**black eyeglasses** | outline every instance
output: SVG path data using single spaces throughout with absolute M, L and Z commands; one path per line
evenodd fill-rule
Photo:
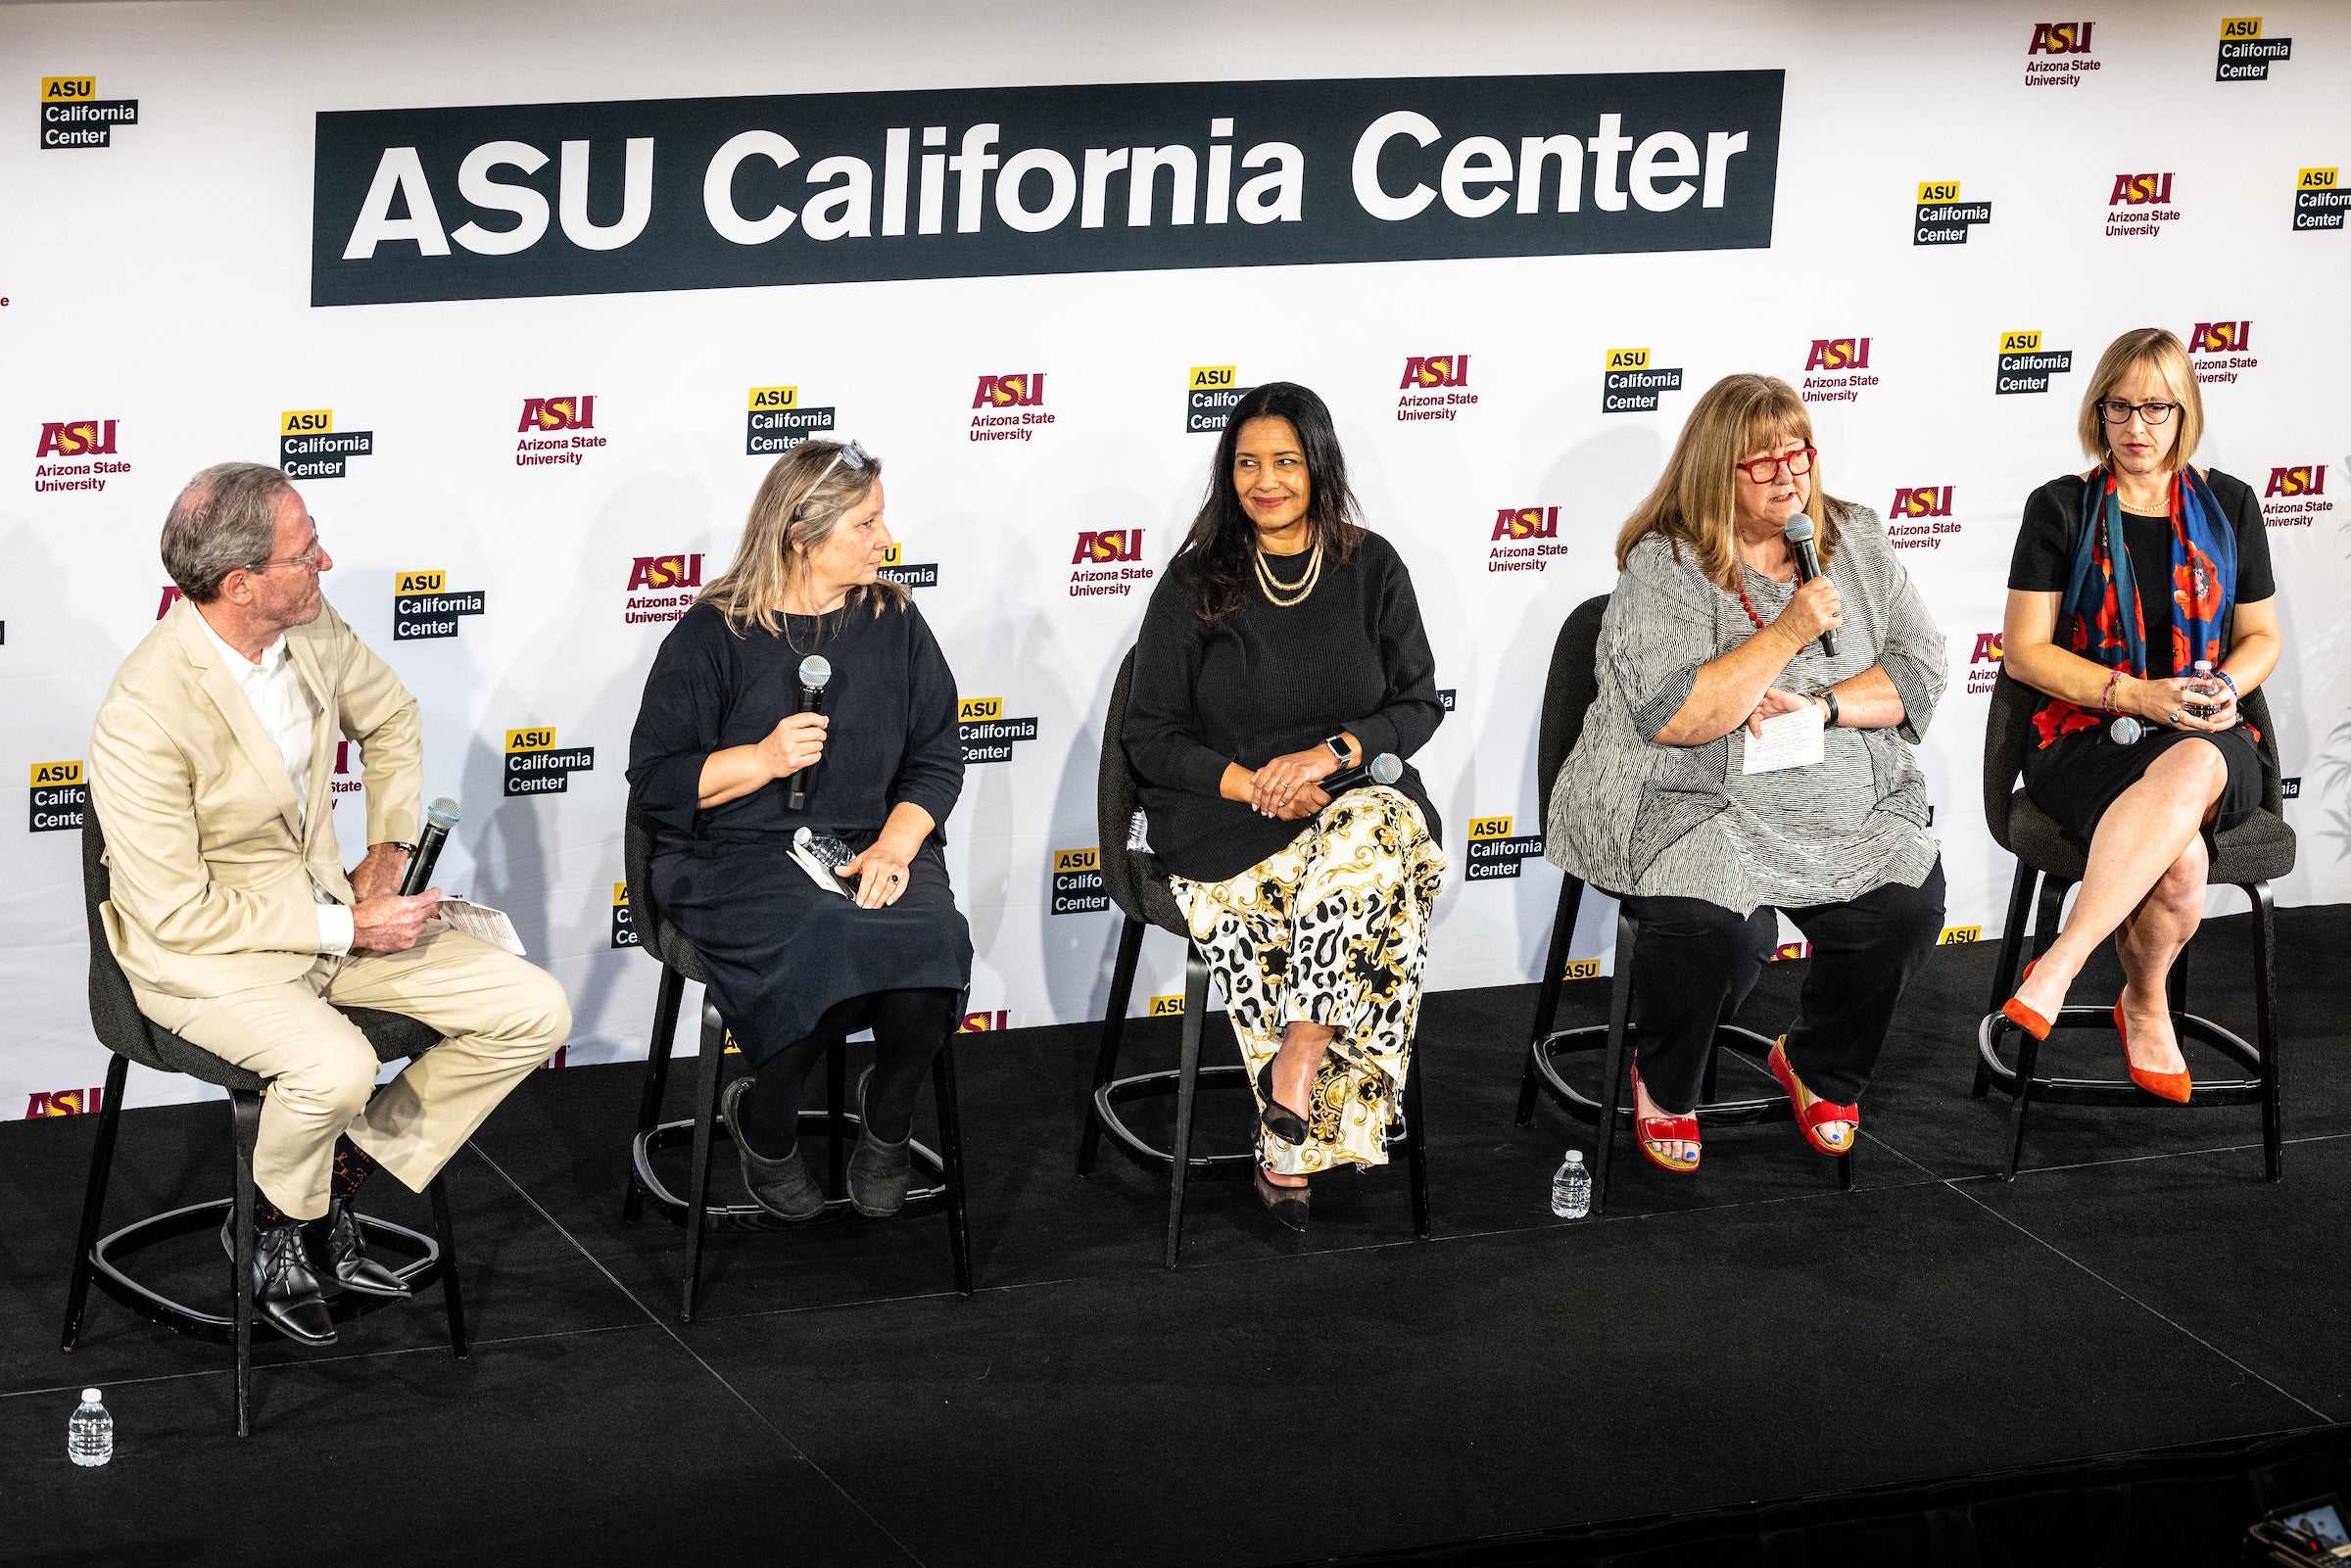
M 1734 464 L 1757 484 L 1771 483 L 1781 465 L 1785 465 L 1790 477 L 1801 477 L 1810 471 L 1817 450 L 1807 446 L 1787 453 L 1746 460 Z
M 2121 399 L 2100 400 L 2097 405 L 2106 424 L 2118 426 L 2127 425 L 2135 413 L 2139 414 L 2149 426 L 2165 423 L 2181 405 L 2174 402 L 2152 401 L 2135 404 Z
M 809 499 L 837 467 L 844 463 L 853 469 L 861 471 L 867 469 L 874 460 L 858 442 L 853 439 L 839 448 L 831 460 L 809 489 L 801 503 L 795 506 L 791 520 L 794 522 L 800 520 Z

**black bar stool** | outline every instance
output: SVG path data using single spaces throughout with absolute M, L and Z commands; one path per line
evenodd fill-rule
M 1177 1266 L 1188 1178 L 1226 1179 L 1248 1173 L 1256 1153 L 1194 1154 L 1192 1144 L 1196 1092 L 1203 1077 L 1247 1088 L 1246 1069 L 1237 1063 L 1202 1067 L 1200 1057 L 1210 987 L 1210 966 L 1195 944 L 1156 855 L 1129 847 L 1139 796 L 1120 738 L 1132 682 L 1134 652 L 1129 649 L 1116 678 L 1102 734 L 1097 791 L 1099 857 L 1105 885 L 1123 920 L 1078 1164 L 1080 1176 L 1091 1173 L 1104 1132 L 1137 1162 L 1168 1168 L 1170 1192 L 1164 1254 L 1167 1268 Z M 1150 926 L 1179 936 L 1186 943 L 1186 983 L 1177 1068 L 1118 1077 L 1117 1069 L 1142 936 Z M 1402 1088 L 1403 1133 L 1415 1233 L 1423 1240 L 1431 1235 L 1420 1095 L 1421 1067 L 1415 1052 Z M 1158 1149 L 1128 1126 L 1117 1108 L 1128 1102 L 1173 1094 L 1176 1103 L 1172 1148 Z
M 1530 1125 L 1539 1093 L 1546 1094 L 1568 1115 L 1599 1127 L 1593 1175 L 1593 1212 L 1605 1212 L 1616 1127 L 1633 1122 L 1635 1107 L 1623 1103 L 1633 958 L 1641 924 L 1620 906 L 1608 1023 L 1554 1030 L 1567 957 L 1586 883 L 1572 876 L 1563 878 L 1546 957 L 1515 1114 L 1516 1125 Z M 1547 825 L 1558 774 L 1576 744 L 1596 693 L 1598 646 L 1608 594 L 1589 598 L 1568 615 L 1558 637 L 1547 678 L 1538 739 L 1539 819 Z M 1775 1042 L 1727 1022 L 1718 1024 L 1694 1115 L 1703 1127 L 1793 1120 L 1795 1108 L 1777 1084 L 1749 1098 L 1716 1100 L 1720 1052 L 1728 1048 L 1763 1063 Z M 1605 1052 L 1597 1100 L 1575 1089 L 1560 1072 L 1558 1058 L 1596 1050 Z M 1851 1151 L 1835 1158 L 1841 1189 L 1852 1187 L 1854 1155 Z
M 250 1288 L 256 1193 L 253 1164 L 265 1080 L 158 1025 L 139 1012 L 131 987 L 109 945 L 99 910 L 112 894 L 102 827 L 94 808 L 86 810 L 82 845 L 89 954 L 89 996 L 93 1030 L 114 1055 L 106 1075 L 83 1209 L 70 1279 L 61 1349 L 75 1350 L 91 1282 L 147 1319 L 190 1336 L 228 1341 L 234 1348 L 234 1417 L 239 1438 L 250 1433 L 251 1346 L 254 1333 L 277 1331 L 255 1321 Z M 128 1068 L 134 1062 L 158 1071 L 181 1073 L 228 1090 L 233 1120 L 236 1173 L 233 1197 L 183 1207 L 100 1235 Z M 414 1291 L 441 1280 L 452 1353 L 460 1360 L 468 1354 L 453 1230 L 444 1181 L 438 1174 L 427 1186 L 436 1227 L 432 1238 L 372 1216 L 357 1215 L 372 1245 L 406 1260 L 393 1271 Z M 227 1210 L 234 1211 L 229 1309 L 224 1313 L 179 1301 L 138 1280 L 129 1263 L 143 1250 L 178 1237 L 217 1231 Z M 370 1009 L 341 1008 L 385 1063 L 414 1058 L 441 1041 L 429 1026 L 404 1016 Z M 330 1303 L 330 1316 L 341 1322 L 391 1302 L 347 1290 Z
M 707 1199 L 715 1143 L 733 1136 L 718 1109 L 729 1044 L 726 1025 L 715 1005 L 706 1001 L 701 1014 L 698 1074 L 694 1116 L 664 1122 L 660 1117 L 685 983 L 708 981 L 704 960 L 689 939 L 661 916 L 652 897 L 649 873 L 656 828 L 632 799 L 626 814 L 624 852 L 631 922 L 645 950 L 662 965 L 623 1208 L 623 1221 L 637 1221 L 648 1199 L 663 1216 L 683 1225 L 687 1247 L 680 1321 L 691 1322 L 698 1301 L 704 1231 L 795 1229 L 755 1203 L 714 1204 Z M 947 1219 L 956 1289 L 965 1298 L 974 1292 L 951 1036 L 935 1060 L 933 1076 L 940 1144 L 936 1152 L 918 1141 L 910 1144 L 915 1168 L 931 1177 L 930 1184 L 909 1189 L 905 1215 L 943 1211 Z M 799 1113 L 802 1131 L 823 1130 L 828 1136 L 827 1217 L 843 1218 L 852 1212 L 845 1191 L 845 1137 L 853 1137 L 862 1120 L 845 1107 L 845 1047 L 837 1047 L 827 1056 L 828 1109 Z M 691 1145 L 689 1194 L 680 1198 L 654 1171 L 651 1156 L 682 1144 Z
M 1987 1014 L 1979 1026 L 1973 1095 L 1982 1100 L 1994 1087 L 2011 1097 L 2009 1144 L 2004 1176 L 2013 1182 L 2020 1167 L 2028 1108 L 2033 1103 L 2173 1108 L 2130 1079 L 2039 1075 L 2039 1042 L 1999 1011 L 2019 983 L 2024 963 L 2045 951 L 2058 933 L 2065 896 L 2086 873 L 2087 854 L 2017 786 L 2038 694 L 2003 671 L 1996 678 L 1988 712 L 1983 776 L 1986 820 L 1991 833 L 2018 859 Z M 2258 732 L 2265 783 L 2262 807 L 2251 820 L 2211 837 L 2210 883 L 2238 885 L 2252 903 L 2256 1041 L 2250 1042 L 2205 1018 L 2187 1012 L 2187 949 L 2174 962 L 2167 986 L 2174 1028 L 2183 1043 L 2193 1040 L 2223 1055 L 2250 1076 L 2192 1080 L 2191 1108 L 2261 1105 L 2265 1179 L 2281 1180 L 2284 1046 L 2276 1029 L 2275 919 L 2270 881 L 2290 874 L 2297 855 L 2297 837 L 2282 817 L 2283 794 L 2275 733 L 2265 695 L 2258 688 L 2240 699 L 2241 719 Z M 2114 1030 L 2111 1009 L 2069 1004 L 2053 1027 Z M 2013 1036 L 2017 1050 L 2013 1067 L 2001 1057 L 2002 1035 Z

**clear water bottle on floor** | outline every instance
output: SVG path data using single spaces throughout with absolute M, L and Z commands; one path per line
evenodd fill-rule
M 74 1464 L 82 1466 L 102 1466 L 111 1460 L 113 1449 L 113 1418 L 101 1402 L 101 1390 L 89 1388 L 81 1392 L 81 1402 L 70 1418 L 68 1447 L 70 1457 Z
M 1589 1212 L 1592 1193 L 1591 1178 L 1580 1150 L 1569 1149 L 1552 1181 L 1551 1209 L 1555 1216 L 1573 1219 L 1585 1217 Z

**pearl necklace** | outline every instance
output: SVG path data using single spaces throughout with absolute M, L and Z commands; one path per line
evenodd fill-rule
M 1323 558 L 1322 546 L 1319 543 L 1312 548 L 1305 576 L 1294 585 L 1281 585 L 1270 572 L 1265 551 L 1261 549 L 1255 552 L 1255 567 L 1261 590 L 1268 600 L 1277 607 L 1292 607 L 1309 597 L 1317 585 Z M 1291 596 L 1284 598 L 1279 592 L 1285 588 L 1292 590 Z

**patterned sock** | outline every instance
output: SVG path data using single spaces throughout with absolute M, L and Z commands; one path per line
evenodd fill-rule
M 330 1185 L 330 1198 L 348 1200 L 367 1178 L 381 1167 L 378 1164 L 346 1135 L 338 1137 L 334 1150 L 333 1172 Z
M 296 1222 L 257 1189 L 254 1212 L 254 1225 L 257 1234 L 273 1227 Z

